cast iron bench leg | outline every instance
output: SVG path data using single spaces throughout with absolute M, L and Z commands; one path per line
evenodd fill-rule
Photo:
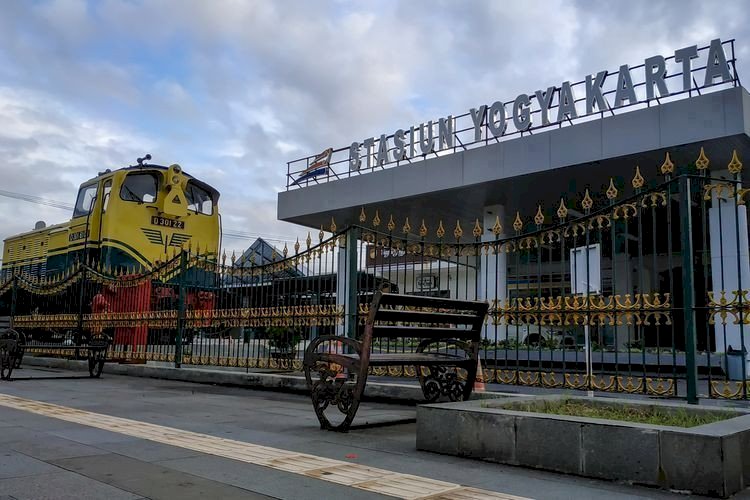
M 314 410 L 319 421 L 321 429 L 347 432 L 356 414 L 366 382 L 367 374 L 367 366 L 363 365 L 361 357 L 361 343 L 342 336 L 322 336 L 313 340 L 306 352 L 304 362 L 304 371 Z M 350 347 L 357 355 L 357 359 L 347 360 L 342 360 L 343 376 L 341 370 L 337 367 L 332 367 L 328 361 L 324 361 L 316 350 L 324 341 L 341 348 Z M 353 382 L 350 378 L 351 374 L 357 377 Z
M 429 402 L 435 402 L 442 396 L 446 396 L 452 401 L 466 401 L 470 398 L 476 378 L 477 370 L 477 361 L 469 342 L 451 339 L 447 340 L 424 339 L 417 348 L 417 352 L 424 352 L 432 344 L 442 343 L 448 346 L 452 345 L 468 354 L 469 358 L 468 362 L 461 360 L 455 365 L 416 366 L 416 371 L 425 399 Z M 466 370 L 466 378 L 461 377 L 460 369 Z

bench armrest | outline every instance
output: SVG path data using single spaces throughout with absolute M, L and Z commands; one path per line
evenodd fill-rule
M 345 336 L 333 335 L 323 335 L 314 339 L 305 350 L 305 360 L 307 361 L 312 356 L 318 352 L 318 347 L 322 344 L 327 342 L 343 344 L 341 345 L 350 347 L 353 351 L 361 356 L 362 350 L 362 343 L 358 341 Z

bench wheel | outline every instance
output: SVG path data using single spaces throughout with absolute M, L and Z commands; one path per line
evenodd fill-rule
M 88 358 L 89 364 L 89 376 L 93 378 L 99 378 L 104 370 L 104 363 L 107 359 L 107 351 L 108 345 L 105 343 L 104 347 L 93 348 L 89 348 L 89 354 Z
M 20 369 L 25 351 L 25 334 L 20 332 L 16 332 L 17 336 L 17 342 L 14 357 L 14 368 Z
M 469 400 L 476 377 L 476 361 L 465 362 L 465 358 L 457 358 L 457 365 L 420 366 L 416 367 L 417 374 L 425 399 L 429 402 L 436 402 L 442 397 L 446 397 L 451 401 Z M 468 354 L 471 350 L 467 342 L 449 340 L 448 343 Z M 436 342 L 433 340 L 424 340 L 417 348 L 417 352 L 424 352 L 432 344 Z
M 10 380 L 15 363 L 14 350 L 14 346 L 6 342 L 2 342 L 0 345 L 0 379 L 5 380 Z
M 99 359 L 98 354 L 93 356 L 89 356 L 88 361 L 88 366 L 90 377 L 95 378 L 99 378 L 103 370 L 104 362 L 104 358 Z
M 316 338 L 310 345 L 306 351 L 304 363 L 304 371 L 314 410 L 319 421 L 321 429 L 346 432 L 352 423 L 357 411 L 366 380 L 359 371 L 359 363 L 350 361 L 347 365 L 336 365 L 323 359 L 325 353 L 318 353 L 317 349 L 325 342 L 323 349 L 332 350 L 348 346 L 358 353 L 360 348 L 357 342 L 347 338 L 338 336 L 325 336 Z

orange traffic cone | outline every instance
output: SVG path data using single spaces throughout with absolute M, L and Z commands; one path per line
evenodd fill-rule
M 477 362 L 477 374 L 475 379 L 473 391 L 477 392 L 485 392 L 485 385 L 484 380 L 483 371 L 480 359 L 478 355 Z

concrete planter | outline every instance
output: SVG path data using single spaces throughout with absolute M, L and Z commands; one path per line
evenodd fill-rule
M 726 498 L 750 485 L 750 412 L 745 410 L 694 406 L 683 404 L 603 398 L 592 399 L 566 396 L 543 396 L 502 400 L 492 400 L 423 405 L 417 410 L 417 448 L 421 450 L 612 480 L 617 480 Z M 562 398 L 586 400 L 595 404 L 656 406 L 666 411 L 705 412 L 727 412 L 730 419 L 690 428 L 649 425 L 610 420 L 556 415 L 509 409 L 520 404 L 540 404 Z

